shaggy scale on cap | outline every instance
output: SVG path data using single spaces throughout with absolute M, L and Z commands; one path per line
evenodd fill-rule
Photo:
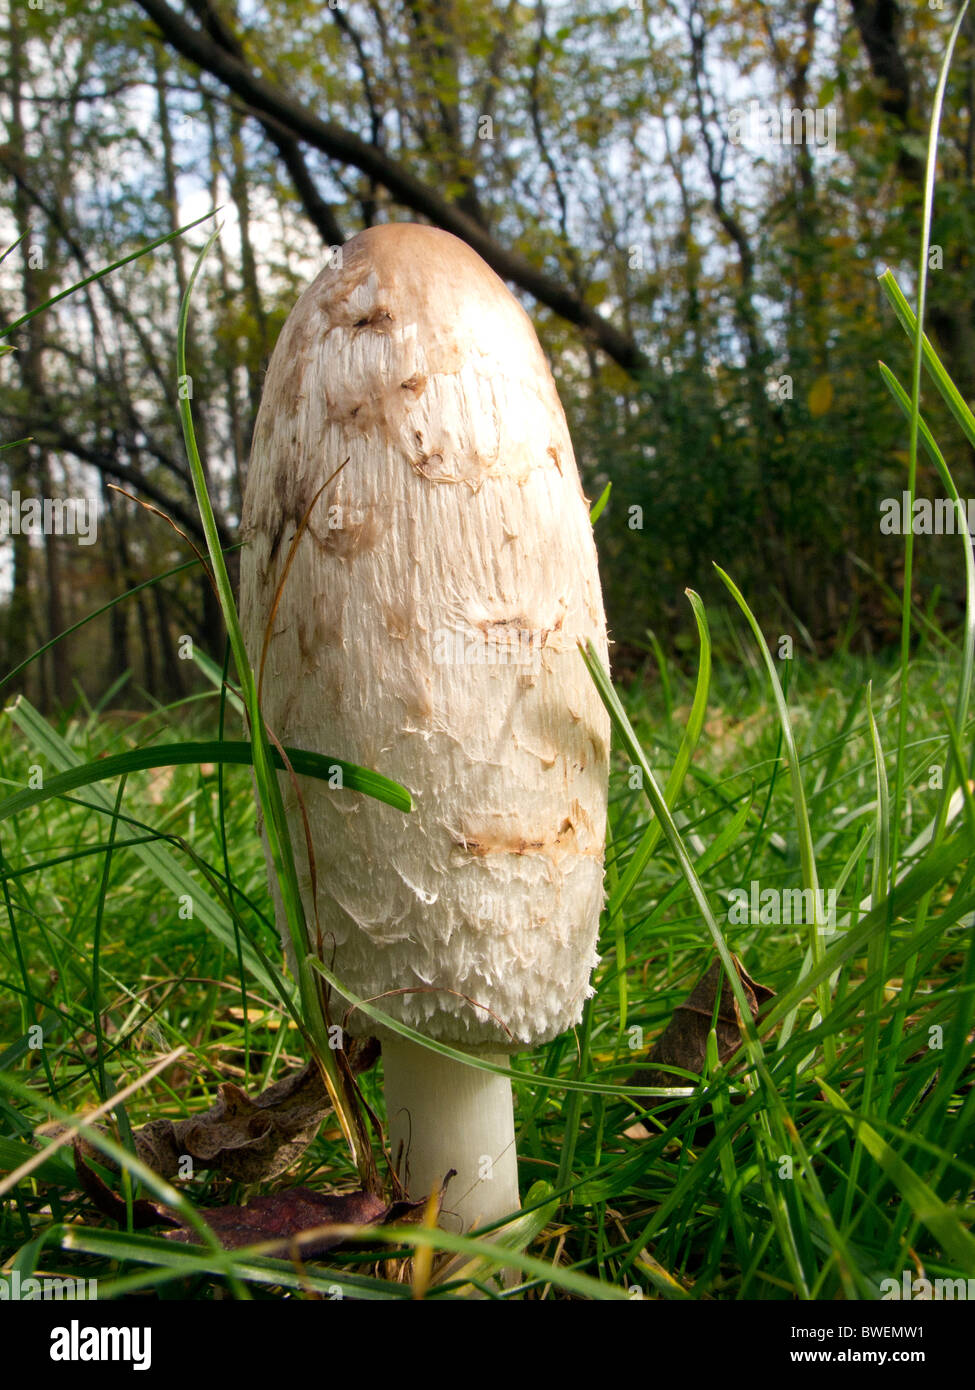
M 430 1037 L 463 1047 L 507 1049 L 544 1042 L 577 1023 L 588 993 L 601 907 L 610 725 L 575 644 L 588 638 L 606 663 L 607 639 L 592 531 L 561 403 L 530 320 L 500 279 L 464 242 L 442 231 L 409 223 L 370 228 L 350 241 L 301 296 L 283 329 L 270 364 L 254 437 L 242 524 L 241 613 L 250 659 L 259 666 L 265 626 L 294 534 L 326 478 L 346 463 L 313 507 L 278 608 L 264 672 L 262 714 L 280 742 L 362 763 L 405 784 L 415 802 L 410 816 L 360 795 L 301 778 L 316 856 L 318 909 L 327 960 L 349 988 Z M 281 780 L 311 932 L 315 921 L 304 839 L 293 787 Z M 352 1012 L 350 1032 L 376 1031 L 368 1017 Z

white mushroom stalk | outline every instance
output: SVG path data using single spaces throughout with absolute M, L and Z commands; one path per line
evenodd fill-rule
M 588 639 L 606 663 L 607 640 L 592 532 L 561 404 L 530 320 L 500 280 L 466 244 L 441 231 L 408 223 L 369 229 L 349 242 L 302 295 L 280 335 L 268 372 L 253 444 L 242 526 L 241 616 L 250 658 L 256 667 L 292 537 L 312 509 L 282 592 L 266 657 L 262 709 L 268 725 L 281 743 L 327 753 L 374 768 L 410 788 L 413 814 L 307 778 L 300 781 L 314 848 L 317 902 L 313 902 L 301 815 L 290 780 L 280 778 L 310 931 L 320 923 L 326 962 L 348 990 L 419 1033 L 505 1067 L 508 1054 L 542 1044 L 578 1022 L 588 994 L 601 908 L 610 726 L 576 646 Z M 390 1147 L 411 1196 L 424 1198 L 454 1169 L 444 1208 L 464 1230 L 494 1222 L 519 1207 L 511 1083 L 381 1028 Z M 347 1027 L 354 1036 L 378 1031 L 362 1010 L 352 1010 Z M 332 996 L 332 1019 L 341 1020 L 344 1005 Z

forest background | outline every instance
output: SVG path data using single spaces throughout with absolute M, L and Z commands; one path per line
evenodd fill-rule
M 222 538 L 233 545 L 264 371 L 280 327 L 301 289 L 350 235 L 381 220 L 428 220 L 470 241 L 523 300 L 553 365 L 589 498 L 614 485 L 597 530 L 617 674 L 632 672 L 655 642 L 678 660 L 697 649 L 686 586 L 703 594 L 720 644 L 724 595 L 710 562 L 726 567 L 769 632 L 790 631 L 810 652 L 877 651 L 897 640 L 904 545 L 881 521 L 907 484 L 906 428 L 876 369 L 880 357 L 905 381 L 910 349 L 876 280 L 888 264 L 910 297 L 916 283 L 927 113 L 952 16 L 939 4 L 867 0 L 496 3 L 462 0 L 288 0 L 97 3 L 12 0 L 4 26 L 9 59 L 0 73 L 0 235 L 0 314 L 8 325 L 59 290 L 220 206 L 223 231 L 196 291 L 188 348 L 189 386 L 176 380 L 177 309 L 197 250 L 215 224 L 210 220 L 64 300 L 11 335 L 17 351 L 0 361 L 0 439 L 18 442 L 0 454 L 0 490 L 11 500 L 73 497 L 96 514 L 98 544 L 11 532 L 0 546 L 0 667 L 5 671 L 115 595 L 192 558 L 186 540 L 133 498 L 163 510 L 195 545 L 203 542 L 175 405 L 188 388 Z M 25 669 L 18 686 L 47 710 L 130 680 L 126 701 L 179 698 L 199 679 L 179 656 L 187 635 L 220 660 L 224 641 L 216 597 L 193 566 L 113 608 Z M 975 198 L 975 27 L 966 19 L 944 108 L 928 288 L 927 329 L 966 396 L 975 375 L 975 283 L 970 270 Z M 951 630 L 965 597 L 955 540 L 933 537 L 917 555 L 914 601 Z M 954 453 L 959 492 L 971 494 L 972 453 Z M 940 496 L 939 479 L 921 456 L 918 493 Z M 933 402 L 925 408 L 936 436 L 944 418 Z

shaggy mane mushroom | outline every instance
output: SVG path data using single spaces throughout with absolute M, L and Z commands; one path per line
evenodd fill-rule
M 409 787 L 415 806 L 409 817 L 364 796 L 301 779 L 316 861 L 317 903 L 313 903 L 300 811 L 289 779 L 280 774 L 310 931 L 320 922 L 327 961 L 346 988 L 422 1034 L 505 1066 L 508 1053 L 542 1044 L 577 1023 L 590 990 L 602 891 L 610 725 L 576 646 L 588 638 L 606 662 L 607 640 L 592 531 L 561 403 L 530 320 L 500 279 L 463 241 L 425 225 L 395 224 L 370 228 L 351 240 L 303 293 L 283 329 L 270 364 L 254 437 L 243 517 L 241 612 L 250 659 L 259 666 L 265 629 L 293 537 L 311 509 L 277 608 L 264 669 L 262 707 L 268 726 L 282 743 L 334 754 L 376 769 Z M 445 1204 L 466 1229 L 510 1215 L 519 1203 L 510 1081 L 435 1053 L 384 1028 L 382 1038 L 391 1149 L 409 1193 L 423 1198 L 456 1169 Z M 377 1024 L 354 1008 L 344 1025 L 353 1036 L 377 1032 Z

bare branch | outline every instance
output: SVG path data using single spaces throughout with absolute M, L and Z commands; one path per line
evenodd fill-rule
M 479 223 L 381 150 L 335 122 L 323 120 L 271 82 L 253 72 L 242 59 L 232 55 L 201 30 L 190 26 L 165 0 L 137 0 L 141 8 L 156 23 L 165 40 L 185 58 L 218 79 L 241 99 L 258 119 L 270 117 L 286 127 L 297 138 L 343 164 L 351 165 L 383 185 L 402 205 L 469 243 L 501 277 L 514 283 L 563 318 L 589 333 L 595 343 L 623 368 L 634 375 L 646 369 L 647 359 L 636 343 L 585 302 L 572 289 L 537 268 L 519 254 L 502 247 Z

